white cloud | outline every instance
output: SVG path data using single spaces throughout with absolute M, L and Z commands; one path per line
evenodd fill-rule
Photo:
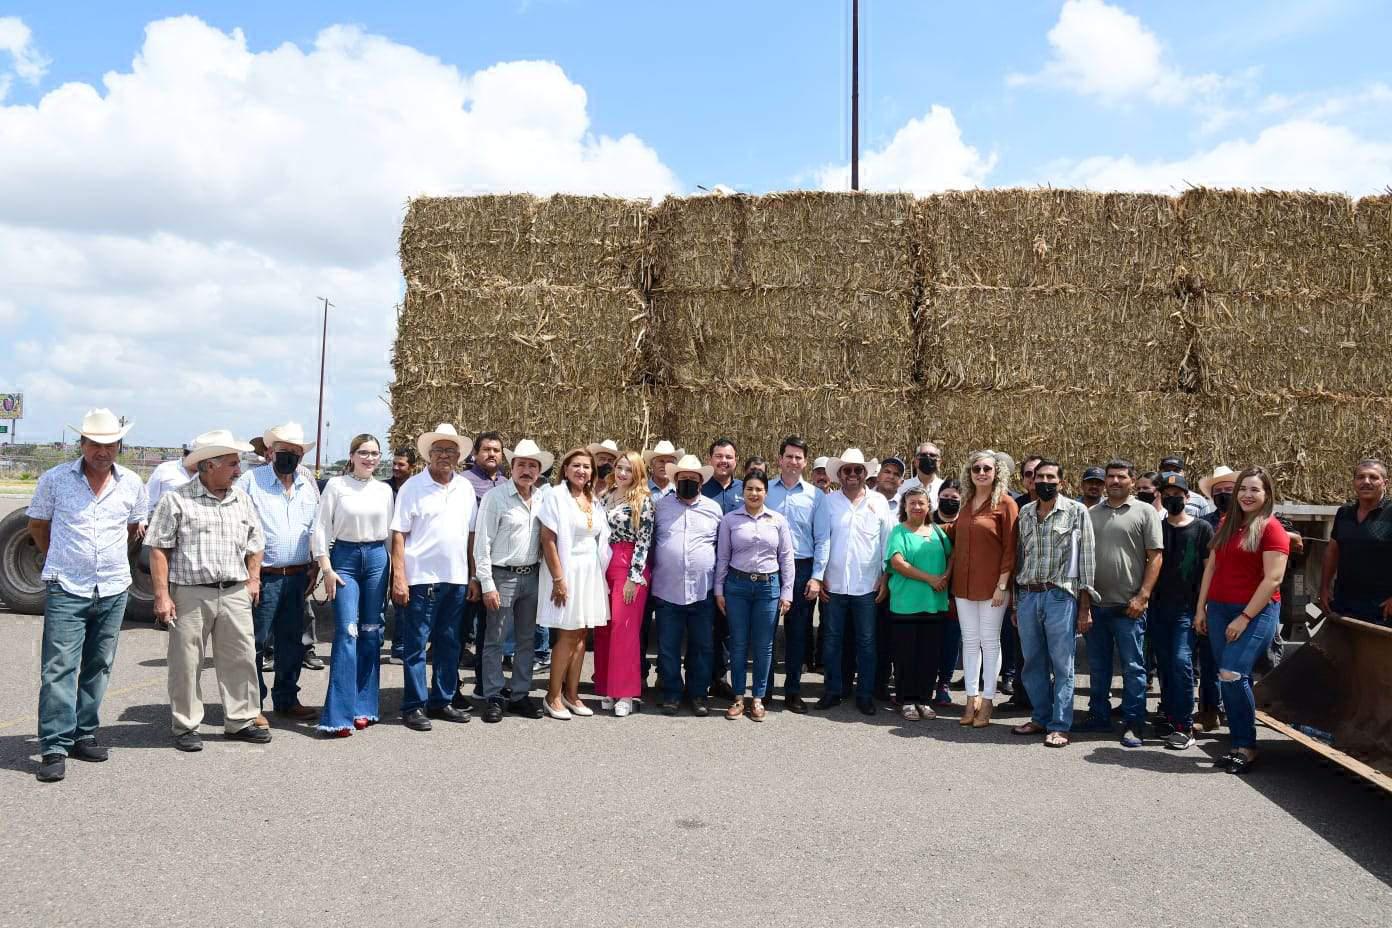
M 1031 75 L 1011 74 L 1006 80 L 1013 85 L 1038 84 L 1063 88 L 1115 104 L 1143 98 L 1158 104 L 1176 105 L 1213 94 L 1223 87 L 1226 79 L 1214 74 L 1188 75 L 1167 62 L 1160 40 L 1134 15 L 1101 0 L 1066 0 L 1057 21 L 1047 35 L 1053 54 L 1040 72 Z
M 242 31 L 223 32 L 189 16 L 151 23 L 129 70 L 105 74 L 101 88 L 73 82 L 50 91 L 34 106 L 0 106 L 0 291 L 13 307 L 3 313 L 49 329 L 25 333 L 38 350 L 14 353 L 12 379 L 26 388 L 29 413 L 54 432 L 77 405 L 110 405 L 137 420 L 138 441 L 173 443 L 216 425 L 251 434 L 275 419 L 313 422 L 318 373 L 318 296 L 330 297 L 329 408 L 340 410 L 343 442 L 356 431 L 384 427 L 388 411 L 375 399 L 391 376 L 388 362 L 401 286 L 395 251 L 404 202 L 414 194 L 507 191 L 603 193 L 655 197 L 677 189 L 677 179 L 650 147 L 633 135 L 597 136 L 590 127 L 586 92 L 552 62 L 506 61 L 470 75 L 405 45 L 343 25 L 324 29 L 308 49 L 289 44 L 263 52 L 250 51 Z
M 994 153 L 984 156 L 974 147 L 966 143 L 951 109 L 934 104 L 926 115 L 909 120 L 883 148 L 866 153 L 860 160 L 861 187 L 865 189 L 905 191 L 922 194 L 951 189 L 969 189 L 982 186 L 998 160 Z M 849 190 L 849 166 L 832 164 L 816 172 L 817 185 L 824 190 Z
M 34 47 L 31 30 L 20 18 L 12 17 L 0 17 L 0 64 L 7 53 L 10 59 L 9 68 L 0 67 L 0 102 L 6 98 L 16 76 L 30 84 L 37 84 L 46 72 L 49 61 Z
M 1190 185 L 1332 191 L 1361 195 L 1381 192 L 1392 177 L 1392 141 L 1364 137 L 1346 127 L 1309 119 L 1296 119 L 1266 128 L 1253 139 L 1233 139 L 1180 159 L 1141 161 L 1129 156 L 1101 156 L 1070 163 L 1056 163 L 1049 172 L 1050 182 L 1101 190 L 1135 190 L 1174 192 Z

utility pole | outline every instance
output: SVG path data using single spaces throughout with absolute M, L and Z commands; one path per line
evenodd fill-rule
M 327 320 L 328 310 L 333 306 L 327 298 L 320 298 L 323 303 L 323 322 L 321 346 L 321 365 L 319 383 L 318 412 L 315 449 L 316 453 L 315 468 L 316 477 L 320 475 L 322 448 L 324 388 L 327 339 Z
M 854 192 L 859 190 L 859 74 L 858 58 L 859 32 L 858 28 L 859 12 L 859 0 L 852 0 L 851 97 L 851 151 L 850 156 L 851 188 Z

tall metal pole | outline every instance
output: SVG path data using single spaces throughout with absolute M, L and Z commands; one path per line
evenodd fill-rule
M 858 26 L 859 0 L 852 0 L 851 102 L 851 190 L 856 191 L 860 190 L 859 179 L 859 105 Z
M 323 420 L 323 411 L 325 367 L 327 340 L 327 318 L 328 310 L 332 305 L 327 298 L 320 298 L 323 303 L 323 323 L 321 347 L 321 366 L 319 384 L 318 411 L 318 420 L 316 434 L 316 445 L 315 474 L 319 477 L 321 465 Z

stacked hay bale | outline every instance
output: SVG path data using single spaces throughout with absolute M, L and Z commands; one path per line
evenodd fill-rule
M 399 316 L 394 361 L 392 441 L 397 445 L 445 420 L 468 432 L 495 427 L 515 439 L 527 434 L 551 450 L 568 448 L 601 435 L 634 444 L 646 439 L 649 413 L 643 356 L 648 321 L 639 278 L 649 202 L 598 197 L 509 195 L 462 198 L 420 198 L 411 202 L 403 224 L 400 250 L 407 291 Z

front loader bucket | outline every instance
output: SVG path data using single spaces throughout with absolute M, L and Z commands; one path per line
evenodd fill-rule
M 1293 652 L 1254 686 L 1259 720 L 1392 793 L 1392 628 L 1330 614 L 1310 641 Z M 1297 730 L 1302 724 L 1332 734 L 1332 744 Z

